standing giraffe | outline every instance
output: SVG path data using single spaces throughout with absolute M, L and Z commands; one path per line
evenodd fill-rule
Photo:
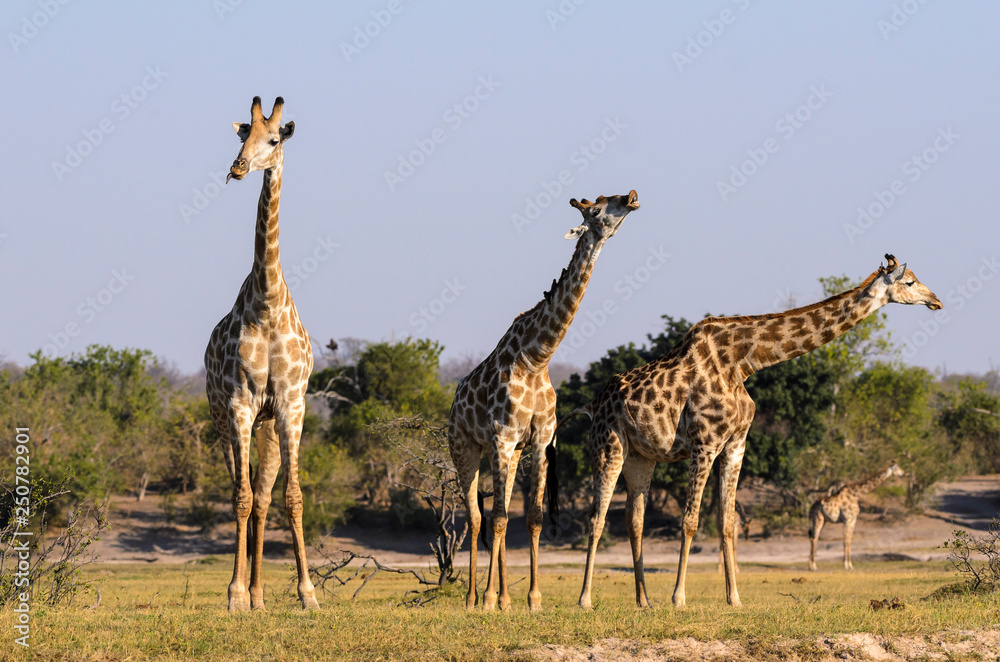
M 207 371 L 206 389 L 214 423 L 223 444 L 224 457 L 233 483 L 233 509 L 237 519 L 236 548 L 233 577 L 228 589 L 229 610 L 265 609 L 261 573 L 265 524 L 272 489 L 279 467 L 284 469 L 285 509 L 291 525 L 298 576 L 298 594 L 304 609 L 319 608 L 309 575 L 302 529 L 302 498 L 298 477 L 298 450 L 305 408 L 304 395 L 313 363 L 310 340 L 300 320 L 281 271 L 278 246 L 278 212 L 283 162 L 283 144 L 294 132 L 294 121 L 280 126 L 283 98 L 277 97 L 270 118 L 263 117 L 260 97 L 253 98 L 250 124 L 232 124 L 243 145 L 226 178 L 241 180 L 251 171 L 264 170 L 262 191 L 258 202 L 253 266 L 240 291 L 233 308 L 214 329 L 204 358 Z M 250 466 L 250 441 L 252 429 L 256 439 L 259 463 L 251 489 Z M 249 591 L 246 582 L 248 532 L 253 546 Z M 248 531 L 248 520 L 252 514 L 252 528 Z
M 499 573 L 499 605 L 504 611 L 510 608 L 507 577 L 505 539 L 508 510 L 517 466 L 523 450 L 528 447 L 532 453 L 531 496 L 527 517 L 530 545 L 531 580 L 527 603 L 533 612 L 542 606 L 538 582 L 538 545 L 542 522 L 542 504 L 548 464 L 546 453 L 555 429 L 555 392 L 549 380 L 548 364 L 578 310 L 598 256 L 605 242 L 614 235 L 627 215 L 639 207 L 635 190 L 626 195 L 598 198 L 595 202 L 571 200 L 570 204 L 583 214 L 583 223 L 569 231 L 564 238 L 579 238 L 570 263 L 537 305 L 515 319 L 492 353 L 458 384 L 449 417 L 449 449 L 460 479 L 471 528 L 469 589 L 466 608 L 474 609 L 478 596 L 476 585 L 477 545 L 481 521 L 478 497 L 480 457 L 487 451 L 493 474 L 492 538 L 489 577 L 483 599 L 485 609 L 494 609 L 498 602 L 497 577 Z
M 725 564 L 727 602 L 739 606 L 733 547 L 735 494 L 748 431 L 756 408 L 744 386 L 745 379 L 762 368 L 799 356 L 835 339 L 886 303 L 924 304 L 933 311 L 942 307 L 940 300 L 895 258 L 887 254 L 888 266 L 881 267 L 857 287 L 814 304 L 781 313 L 746 317 L 708 318 L 695 325 L 672 351 L 654 361 L 613 377 L 593 402 L 573 412 L 590 414 L 594 422 L 588 448 L 594 474 L 595 499 L 590 521 L 588 555 L 580 606 L 590 609 L 592 577 L 598 542 L 617 479 L 623 471 L 627 482 L 626 518 L 633 555 L 637 605 L 647 607 L 641 542 L 645 501 L 656 462 L 676 462 L 690 457 L 687 501 L 683 521 L 683 537 L 673 601 L 676 606 L 685 605 L 685 578 L 691 542 L 697 529 L 702 494 L 715 459 L 721 454 L 719 527 Z
M 826 519 L 832 523 L 843 522 L 845 526 L 844 533 L 844 570 L 852 570 L 851 553 L 851 544 L 853 533 L 860 510 L 858 501 L 859 497 L 870 492 L 891 476 L 903 476 L 904 474 L 896 462 L 892 462 L 887 468 L 865 480 L 845 485 L 830 495 L 813 502 L 809 514 L 810 526 L 809 530 L 810 546 L 809 568 L 813 571 L 817 570 L 815 559 L 816 544 Z

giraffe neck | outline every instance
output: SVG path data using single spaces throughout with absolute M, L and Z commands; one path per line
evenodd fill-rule
M 853 495 L 858 496 L 865 494 L 872 491 L 887 479 L 892 473 L 891 465 L 881 472 L 863 481 L 850 485 L 849 490 Z
M 522 354 L 533 366 L 540 367 L 547 364 L 563 339 L 580 305 L 599 253 L 606 239 L 596 237 L 587 231 L 578 241 L 569 266 L 562 271 L 542 300 L 530 311 L 521 316 L 521 324 L 515 324 L 513 330 L 520 333 Z
M 282 163 L 264 171 L 263 183 L 258 205 L 256 227 L 254 259 L 252 275 L 256 294 L 264 301 L 270 301 L 281 295 L 284 285 L 279 256 L 279 232 L 278 213 L 282 180 Z
M 795 358 L 835 339 L 851 329 L 888 302 L 888 290 L 876 271 L 857 287 L 814 304 L 776 314 L 706 320 L 706 323 L 720 323 L 728 333 L 733 349 L 744 379 L 762 368 Z

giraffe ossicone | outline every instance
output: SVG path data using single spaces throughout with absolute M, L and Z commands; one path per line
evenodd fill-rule
M 302 526 L 302 497 L 298 475 L 298 451 L 305 409 L 304 396 L 313 364 L 310 339 L 301 322 L 280 268 L 278 213 L 283 167 L 283 144 L 294 132 L 294 122 L 281 127 L 282 97 L 277 97 L 270 116 L 264 118 L 259 97 L 253 98 L 250 123 L 232 124 L 243 144 L 227 178 L 240 180 L 254 170 L 264 170 L 263 184 L 258 204 L 253 265 L 230 312 L 215 327 L 205 354 L 207 396 L 233 486 L 233 506 L 237 524 L 234 570 L 228 593 L 230 612 L 264 608 L 261 574 L 266 516 L 279 467 L 284 469 L 285 510 L 290 523 L 298 575 L 298 594 L 304 609 L 318 608 L 314 587 L 309 577 Z M 249 458 L 252 433 L 258 449 L 258 470 L 251 483 Z M 247 580 L 247 547 L 252 547 L 249 588 Z
M 571 205 L 582 213 L 584 221 L 566 235 L 577 240 L 571 261 L 536 306 L 516 317 L 491 354 L 458 384 L 449 417 L 448 434 L 450 452 L 458 474 L 470 524 L 470 569 L 467 608 L 474 609 L 479 598 L 476 585 L 477 545 L 481 522 L 478 500 L 480 458 L 485 451 L 489 458 L 493 477 L 492 540 L 488 581 L 483 598 L 484 607 L 508 609 L 511 603 L 508 589 L 505 538 L 509 506 L 517 466 L 524 449 L 531 451 L 531 497 L 526 509 L 530 544 L 531 577 L 528 598 L 529 609 L 536 610 L 542 605 L 538 581 L 538 546 L 542 523 L 542 503 L 548 471 L 554 467 L 547 455 L 555 427 L 555 393 L 548 375 L 548 364 L 578 310 L 598 256 L 605 242 L 616 233 L 627 214 L 639 207 L 635 190 L 628 194 L 597 198 L 595 202 L 571 200 Z
M 594 477 L 594 503 L 590 519 L 588 553 L 579 606 L 590 609 L 592 581 L 598 543 L 618 476 L 624 474 L 627 485 L 626 518 L 632 548 L 637 605 L 649 606 L 644 579 L 642 548 L 643 518 L 650 482 L 657 462 L 674 462 L 690 458 L 687 500 L 682 524 L 683 536 L 673 600 L 676 607 L 686 604 L 685 579 L 691 543 L 697 529 L 703 491 L 715 460 L 721 457 L 719 526 L 725 571 L 727 602 L 740 605 L 736 582 L 734 545 L 736 487 L 755 406 L 744 386 L 745 379 L 762 368 L 799 356 L 835 339 L 882 306 L 892 302 L 941 308 L 941 302 L 906 266 L 887 253 L 887 266 L 881 266 L 857 287 L 814 304 L 774 314 L 737 317 L 707 318 L 692 327 L 676 347 L 659 359 L 612 377 L 600 395 L 577 412 L 590 414 L 593 422 L 588 448 Z

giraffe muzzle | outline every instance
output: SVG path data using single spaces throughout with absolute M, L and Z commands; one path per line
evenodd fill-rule
M 234 178 L 238 180 L 243 179 L 248 172 L 249 168 L 246 160 L 242 158 L 238 158 L 233 163 L 227 176 L 226 181 L 228 183 L 230 179 Z

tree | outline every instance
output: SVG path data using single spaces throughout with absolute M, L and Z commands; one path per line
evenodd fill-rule
M 990 393 L 985 382 L 964 378 L 955 390 L 938 393 L 938 407 L 937 422 L 945 431 L 953 453 L 968 460 L 971 467 L 980 472 L 991 473 L 1000 471 L 1000 397 Z

